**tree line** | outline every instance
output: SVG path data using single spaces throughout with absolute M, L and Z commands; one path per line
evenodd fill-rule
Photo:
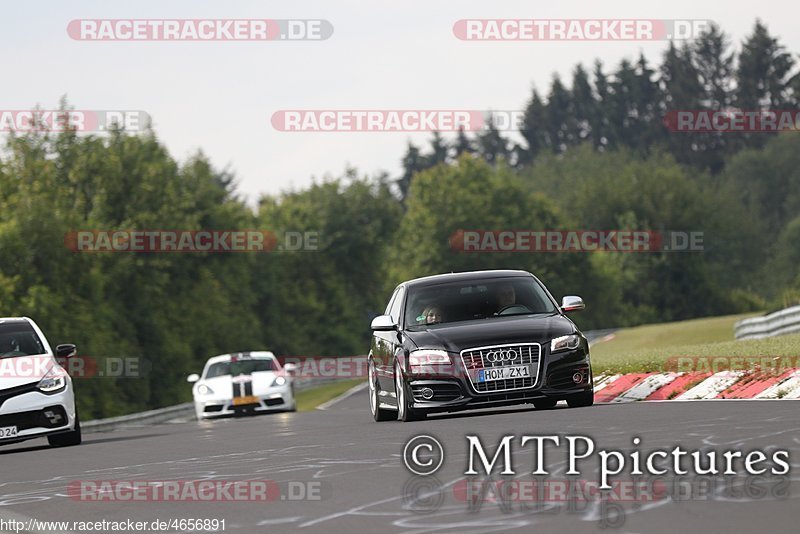
M 624 58 L 613 72 L 608 72 L 598 59 L 590 69 L 581 63 L 574 67 L 569 86 L 555 73 L 545 96 L 535 88 L 526 104 L 518 140 L 506 137 L 491 123 L 473 138 L 461 131 L 452 142 L 445 142 L 439 134 L 433 136 L 427 151 L 410 143 L 403 158 L 404 172 L 399 181 L 401 193 L 406 193 L 412 176 L 417 172 L 467 153 L 476 153 L 491 164 L 502 159 L 516 168 L 528 167 L 543 153 L 561 154 L 576 146 L 589 145 L 600 153 L 625 148 L 645 157 L 657 150 L 667 151 L 680 163 L 715 174 L 721 171 L 728 156 L 748 147 L 762 147 L 770 136 L 766 134 L 719 132 L 674 135 L 665 123 L 671 112 L 682 110 L 800 110 L 800 77 L 795 56 L 787 50 L 762 22 L 756 20 L 751 34 L 746 37 L 739 50 L 734 50 L 730 37 L 714 24 L 710 26 L 696 39 L 679 45 L 672 41 L 662 55 L 661 65 L 652 65 L 641 53 L 635 61 Z

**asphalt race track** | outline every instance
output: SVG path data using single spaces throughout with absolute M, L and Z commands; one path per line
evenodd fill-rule
M 227 532 L 259 532 L 586 532 L 664 533 L 669 532 L 798 532 L 800 421 L 797 404 L 791 401 L 658 402 L 600 405 L 582 409 L 557 408 L 549 411 L 519 408 L 436 416 L 417 423 L 373 423 L 369 414 L 365 390 L 321 411 L 273 415 L 199 423 L 188 421 L 87 435 L 81 447 L 48 450 L 43 439 L 0 448 L 0 518 L 55 520 L 144 520 L 184 518 L 225 518 Z M 783 481 L 767 480 L 744 492 L 621 503 L 613 514 L 595 504 L 557 502 L 536 508 L 518 503 L 483 502 L 476 511 L 454 496 L 454 484 L 464 476 L 468 449 L 464 434 L 476 433 L 493 448 L 503 434 L 585 434 L 595 439 L 599 448 L 631 450 L 632 436 L 639 436 L 647 447 L 669 448 L 679 443 L 684 449 L 790 449 L 792 469 Z M 289 484 L 314 483 L 315 499 L 294 500 L 285 494 L 271 502 L 134 502 L 86 501 L 67 496 L 67 485 L 82 480 L 178 480 L 272 480 L 288 493 Z M 446 456 L 435 478 L 411 476 L 401 458 L 406 441 L 419 434 L 430 434 L 443 442 Z M 519 450 L 513 455 L 520 474 L 530 476 L 532 452 Z M 592 479 L 595 473 L 582 472 L 583 478 Z M 548 467 L 562 460 L 555 454 Z

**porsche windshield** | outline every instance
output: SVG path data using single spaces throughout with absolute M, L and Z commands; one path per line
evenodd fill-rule
M 547 314 L 554 313 L 558 310 L 543 288 L 532 277 L 510 277 L 506 278 L 471 280 L 418 287 L 410 286 L 405 312 L 405 327 L 424 326 L 436 324 L 449 323 L 492 317 L 529 314 Z
M 246 359 L 229 362 L 218 362 L 211 365 L 206 374 L 206 378 L 213 378 L 228 375 L 237 376 L 242 374 L 247 375 L 257 372 L 271 371 L 275 370 L 274 360 L 270 358 L 263 358 L 261 359 Z

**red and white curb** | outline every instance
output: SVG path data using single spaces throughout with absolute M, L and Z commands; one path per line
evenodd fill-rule
M 716 373 L 704 372 L 661 372 L 600 375 L 594 378 L 595 403 L 613 403 L 658 400 L 754 399 L 800 399 L 800 369 L 788 369 L 781 373 L 752 371 L 721 371 Z

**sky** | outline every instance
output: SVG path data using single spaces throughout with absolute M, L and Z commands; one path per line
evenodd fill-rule
M 74 0 L 59 2 L 1 0 L 0 34 L 5 74 L 0 92 L 0 110 L 54 109 L 63 95 L 76 110 L 144 110 L 152 119 L 155 132 L 174 157 L 182 162 L 201 149 L 217 168 L 226 168 L 235 174 L 239 192 L 253 202 L 261 195 L 303 188 L 327 176 L 341 176 L 349 165 L 370 176 L 384 170 L 397 177 L 408 140 L 423 145 L 431 138 L 428 132 L 287 132 L 274 129 L 270 118 L 279 110 L 332 109 L 411 109 L 522 110 L 535 87 L 545 94 L 554 72 L 568 82 L 577 62 L 590 67 L 597 58 L 611 71 L 623 58 L 634 59 L 642 52 L 652 62 L 659 62 L 667 41 L 601 42 L 573 41 L 464 41 L 454 37 L 453 24 L 460 19 L 703 19 L 716 21 L 738 47 L 759 17 L 794 55 L 800 50 L 800 33 L 797 29 L 798 3 L 787 1 L 736 2 L 675 0 L 658 4 L 627 0 L 613 2 L 504 0 L 484 1 L 409 0 L 388 2 L 313 0 L 287 1 L 257 0 L 191 0 L 119 2 Z M 330 39 L 315 41 L 181 42 L 165 41 L 102 42 L 70 39 L 66 28 L 72 19 L 325 19 L 334 27 Z

